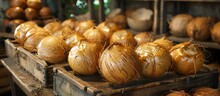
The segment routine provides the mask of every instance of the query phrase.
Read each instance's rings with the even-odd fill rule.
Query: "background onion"
[[[13,7],[22,7],[20,8],[25,9],[27,7],[26,0],[10,0],[10,6]]]
[[[82,41],[77,45],[72,47],[71,51],[69,52],[68,61],[70,66],[76,74],[89,75],[95,74],[97,71],[98,65],[98,61],[100,49],[100,46],[97,44],[92,42]]]
[[[20,24],[26,22],[24,20],[20,19],[15,19],[11,21],[8,23],[9,28],[10,27],[14,27],[12,28],[16,27],[15,28],[20,25]],[[12,32],[14,32],[13,30]]]
[[[26,7],[25,12],[26,19],[31,20],[36,19],[38,17],[38,13],[37,10],[36,10],[32,8],[27,8]]]
[[[135,51],[138,56],[139,56],[139,60],[141,61],[142,75],[146,77],[158,77],[162,75],[170,68],[171,64],[171,57],[168,51],[169,50],[167,50],[160,46],[154,43],[146,43],[144,44],[143,44],[137,47],[137,49]]]
[[[183,42],[185,43],[181,43],[174,46],[170,49],[170,53],[172,57],[173,65],[174,70],[178,73],[187,75],[191,74],[195,74],[200,70],[204,63],[204,57],[202,51],[198,46],[193,44],[190,42]]]
[[[168,94],[165,96],[190,96],[190,95],[186,93],[182,90],[180,91],[172,91]]]
[[[127,26],[127,22],[126,17],[125,15],[118,14],[120,15],[117,15],[111,18],[106,19],[106,22],[111,23],[115,23],[118,27],[119,29],[123,29]]]
[[[62,29],[61,23],[59,22],[51,22],[47,24],[44,26],[44,29],[48,30],[48,32],[49,30],[52,35],[53,33]]]
[[[76,32],[80,34],[82,34],[87,30],[93,27],[94,25],[95,27],[95,23],[91,20],[85,20],[87,21],[82,21],[78,23],[75,29]]]
[[[166,37],[162,37],[162,38],[157,39],[153,42],[163,47],[167,50],[169,51],[174,45],[172,41],[168,40]]]
[[[140,45],[148,42],[152,42],[153,41],[153,37],[152,36],[149,32],[141,32],[137,34],[134,36],[134,38],[136,41],[138,45]]]
[[[182,37],[188,36],[187,35],[186,28],[188,23],[194,18],[190,15],[188,14],[179,14],[175,16],[171,19],[171,22],[169,22],[169,27],[171,31],[170,33],[175,36]]]
[[[48,7],[42,7],[39,12],[39,15],[44,19],[53,17],[52,16],[52,10]]]
[[[26,37],[25,41],[24,42],[24,48],[31,52],[35,52],[38,50],[36,48],[42,39],[50,35],[49,32],[42,28],[38,27],[34,28],[31,29],[31,30],[27,32],[25,37]]]
[[[10,19],[20,19],[24,17],[24,10],[22,8],[18,7],[12,7],[6,10],[6,17]]]
[[[75,28],[78,22],[74,19],[68,19],[62,22],[62,27],[68,26],[73,30],[75,30]]]
[[[192,96],[220,96],[220,91],[209,87],[201,87],[199,88],[193,89],[191,92]]]
[[[66,38],[71,34],[75,32],[68,26],[67,26],[65,27],[64,27],[60,30],[53,33],[52,35],[60,38],[64,40],[66,39],[64,38]]]
[[[42,3],[41,0],[27,0],[27,5],[29,8],[33,8],[37,10],[38,10],[42,7]]]
[[[210,37],[210,29],[214,24],[215,20],[213,18],[209,17],[198,17],[196,18],[195,18],[188,23],[187,28],[187,32],[188,36],[196,40],[204,41],[209,39]]]
[[[81,41],[87,39],[85,37],[79,34],[75,33],[74,33],[70,35],[65,39],[66,44],[71,48],[76,45]]]
[[[129,46],[136,47],[137,42],[135,40],[132,33],[125,30],[119,30],[115,32],[114,32],[111,37],[110,40],[110,44],[117,43],[119,43],[123,45],[124,46]]]
[[[211,33],[212,39],[220,44],[220,22],[219,22],[217,23],[216,23],[211,31]]]
[[[100,31],[101,32],[104,34],[106,39],[109,40],[114,32],[118,30],[118,26],[114,23],[111,23],[103,22],[99,24],[98,27],[98,28]]]
[[[104,50],[104,51],[101,55],[100,59],[99,60],[99,67],[101,75],[111,83],[116,84],[121,84],[130,82],[134,80],[139,76],[139,72],[138,72],[140,67],[139,62],[135,53],[130,47],[125,47],[120,44],[116,44],[114,43]]]
[[[65,61],[67,57],[69,49],[64,40],[61,39],[54,36],[48,36],[44,38],[43,38],[39,44],[38,43],[37,49],[38,57],[50,63],[59,63]]]

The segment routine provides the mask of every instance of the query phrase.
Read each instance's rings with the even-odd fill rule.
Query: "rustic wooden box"
[[[18,55],[19,65],[28,72],[33,75],[36,79],[42,83],[47,87],[51,87],[53,82],[53,67],[66,66],[68,66],[68,64],[66,63],[55,64],[51,65],[46,62],[45,61],[40,59],[36,54],[37,53],[31,53],[23,48],[22,47],[18,47],[17,49],[18,51]]]
[[[91,95],[100,96],[152,96],[160,96],[164,93],[170,90],[179,90],[183,89],[185,90],[189,90],[195,87],[204,86],[206,86],[216,88],[218,87],[218,76],[219,74],[217,70],[215,69],[204,67],[200,72],[195,75],[189,75],[187,76],[175,74],[174,72],[167,72],[163,77],[156,79],[150,79],[142,78],[133,82],[126,84],[117,85],[113,85],[106,81],[98,74],[90,76],[74,75],[74,74],[70,67],[61,67],[57,68],[58,67],[54,68],[54,72],[55,70],[54,81],[53,86],[55,95],[58,96],[93,96]]]
[[[7,39],[5,41],[5,45],[6,55],[10,58],[11,58],[16,62],[18,62],[18,53],[17,46],[18,48],[19,44],[13,40]]]

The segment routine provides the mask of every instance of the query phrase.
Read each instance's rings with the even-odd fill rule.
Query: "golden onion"
[[[68,26],[73,30],[75,30],[76,25],[77,27],[78,22],[74,19],[68,19],[62,22],[62,27]]]
[[[95,27],[95,23],[91,20],[85,20],[87,21],[82,21],[77,24],[75,28],[75,31],[80,34],[82,34],[87,30],[93,27],[94,25]]]
[[[51,34],[53,34],[53,33],[62,29],[61,23],[59,22],[53,21],[55,22],[51,22],[45,25],[44,28],[45,29],[49,31],[50,31]]]
[[[167,50],[169,51],[174,45],[172,41],[168,40],[166,37],[162,37],[162,38],[157,39],[153,42],[163,47]]]
[[[77,33],[74,33],[70,35],[65,39],[66,44],[71,48],[76,45],[81,41],[87,39],[85,37]]]
[[[148,42],[152,42],[153,41],[153,37],[152,36],[149,32],[141,32],[137,34],[134,36],[134,38],[136,41],[138,45],[140,45]]]
[[[56,36],[64,40],[65,40],[65,37],[66,39],[69,35],[74,33],[74,32],[69,26],[65,26],[67,27],[64,27],[60,30],[53,33],[53,34],[51,35]]]
[[[100,31],[101,32],[104,34],[106,39],[109,40],[112,34],[119,29],[117,25],[115,23],[111,23],[103,22],[99,24],[98,27],[98,28]]]
[[[190,95],[182,90],[180,91],[172,91],[168,94],[164,96],[190,96]]]
[[[218,43],[220,44],[220,22],[219,22],[215,24],[211,31],[211,35],[213,40]]]

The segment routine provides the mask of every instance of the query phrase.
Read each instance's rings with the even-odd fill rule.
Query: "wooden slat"
[[[11,90],[10,86],[6,86],[1,88],[0,89],[0,95],[6,93],[10,92]]]

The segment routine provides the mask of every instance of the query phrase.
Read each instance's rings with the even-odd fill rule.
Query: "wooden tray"
[[[206,86],[216,88],[218,87],[218,76],[219,74],[217,70],[209,67],[205,67],[199,72],[195,75],[187,75],[189,76],[175,74],[174,72],[168,72],[163,76],[160,78],[156,79],[142,78],[130,83],[126,84],[117,85],[113,85],[106,81],[98,74],[90,76],[74,75],[74,74],[70,67],[57,67],[53,69],[55,73],[53,86],[55,95],[60,96],[89,96],[93,95],[100,96],[122,96],[120,95],[127,96],[160,96],[164,93],[170,90],[181,90],[179,89],[189,90],[195,87],[204,86]]]
[[[17,46],[18,48],[19,44],[12,40],[8,39],[5,40],[5,45],[6,55],[10,58],[11,58],[16,62],[18,62],[18,57],[17,52],[18,54]]]

